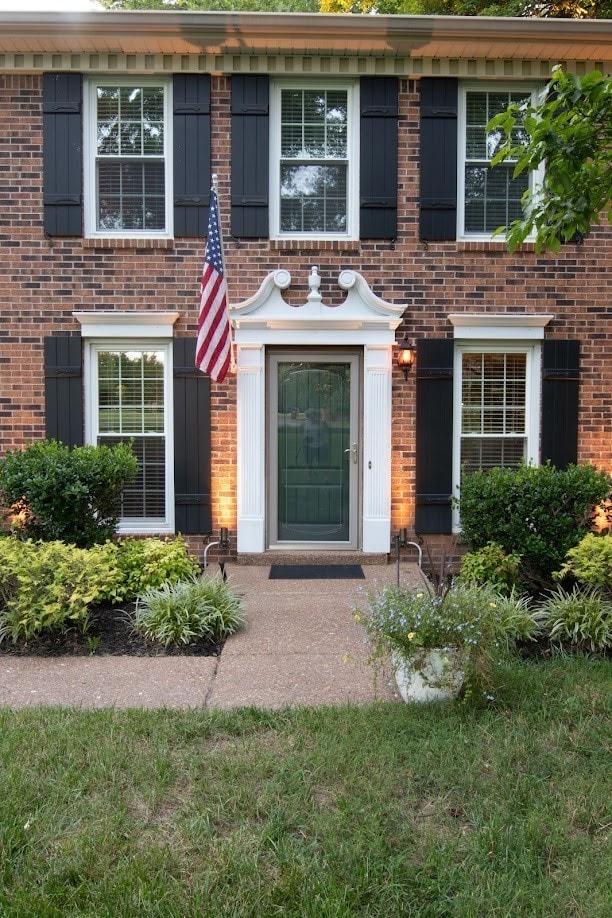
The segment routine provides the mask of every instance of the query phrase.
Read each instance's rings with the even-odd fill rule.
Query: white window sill
[[[118,237],[87,235],[83,240],[83,247],[88,248],[106,248],[147,249],[160,248],[169,249],[174,247],[174,238],[170,236],[141,236],[137,237],[129,236],[124,236]]]
[[[120,523],[117,528],[117,534],[120,536],[145,536],[172,535],[176,534],[174,528],[169,526],[165,521],[160,521],[158,525],[153,521],[148,521],[139,525],[130,523],[129,525]]]

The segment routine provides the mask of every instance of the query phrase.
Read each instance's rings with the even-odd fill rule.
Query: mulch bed
[[[32,640],[13,643],[10,638],[0,642],[0,655],[56,656],[113,655],[152,656],[220,656],[224,641],[212,644],[203,642],[177,646],[173,645],[168,646],[149,640],[133,632],[129,623],[128,614],[134,609],[134,604],[125,604],[120,607],[97,607],[93,610],[90,625],[87,634],[83,635],[76,629],[48,634]]]

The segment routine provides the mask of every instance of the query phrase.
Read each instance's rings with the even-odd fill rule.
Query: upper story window
[[[127,235],[166,236],[171,233],[169,131],[169,83],[160,81],[104,79],[90,82],[87,97],[85,178],[87,193],[87,232],[92,235]]]
[[[358,128],[356,85],[347,83],[324,85],[278,83],[274,85],[272,97],[271,178],[271,237],[356,238],[358,221],[356,184],[358,172],[356,132]]]
[[[522,217],[523,210],[521,200],[525,191],[532,190],[534,175],[526,171],[514,179],[514,161],[506,161],[492,168],[490,163],[504,140],[501,132],[487,132],[486,126],[490,119],[507,108],[509,104],[532,100],[536,89],[523,87],[518,88],[462,86],[459,98],[458,215],[458,232],[460,237],[489,238],[496,229]],[[526,136],[520,127],[515,128],[514,137],[516,142],[526,141]]]

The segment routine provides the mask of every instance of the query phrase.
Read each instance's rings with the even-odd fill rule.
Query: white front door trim
[[[298,307],[288,305],[280,293],[292,283],[288,270],[278,270],[267,276],[254,296],[230,308],[236,354],[237,386],[238,553],[260,553],[266,550],[266,435],[265,412],[265,347],[272,345],[297,346],[307,349],[318,346],[363,346],[363,502],[360,541],[363,552],[389,552],[390,542],[391,434],[391,392],[392,350],[395,343],[395,331],[401,321],[406,306],[388,303],[377,297],[360,274],[346,270],[341,272],[337,282],[348,294],[340,306],[326,307],[319,293],[320,277],[313,267],[308,280],[310,290],[305,305]]]

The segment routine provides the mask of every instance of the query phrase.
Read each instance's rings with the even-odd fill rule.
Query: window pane
[[[121,116],[122,120],[132,119],[133,120],[140,120],[142,113],[142,89],[138,87],[124,87],[120,87],[120,102]]]
[[[305,123],[318,123],[323,124],[326,116],[326,95],[325,91],[312,91],[308,90],[303,92],[303,117]]]
[[[165,443],[162,437],[145,437],[126,438],[105,436],[97,438],[100,445],[113,446],[120,442],[130,442],[132,449],[138,460],[138,469],[134,480],[127,486],[122,495],[119,516],[124,519],[164,519],[166,511],[165,478]]]
[[[484,128],[488,120],[487,113],[487,96],[486,92],[468,92],[466,95],[466,122],[468,126],[475,125]]]
[[[304,141],[303,145],[302,158],[325,158],[326,152],[326,134],[324,125],[318,126],[306,125],[304,129]]]
[[[346,179],[347,167],[339,164],[329,165],[286,165],[281,166],[281,232],[332,232],[337,233],[346,231],[347,208]]]
[[[99,121],[97,127],[97,143],[98,153],[102,155],[117,155],[119,152],[119,126],[118,121]]]
[[[303,158],[303,129],[301,124],[299,125],[283,125],[281,131],[281,155],[285,158]]]
[[[98,411],[99,429],[119,433],[140,433],[149,431],[164,432],[164,385],[163,374],[164,352],[114,352],[99,352],[98,357],[99,376],[98,381]]]
[[[516,467],[525,456],[526,438],[500,439],[490,439],[470,438],[462,441],[461,448],[461,465],[462,475],[478,470],[485,470],[497,467]]]
[[[282,90],[281,101],[281,119],[283,124],[290,123],[295,123],[301,125],[303,122],[303,101],[302,92],[298,89]]]
[[[101,161],[98,164],[98,208],[99,212],[98,229],[107,230],[165,230],[165,184],[164,165],[160,162],[123,162]]]
[[[292,90],[283,90],[281,94],[281,150],[283,158],[346,158],[347,151],[348,96],[347,91]]]
[[[521,174],[516,179],[512,178],[513,165],[499,164],[493,168],[486,166],[478,167],[471,165],[465,168],[465,232],[492,233],[497,227],[506,225],[522,215],[522,195],[528,189],[529,179],[528,174]]]

